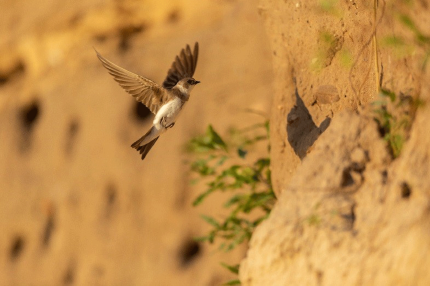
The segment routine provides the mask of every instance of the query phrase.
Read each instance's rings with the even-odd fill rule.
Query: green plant
[[[343,14],[342,11],[339,6],[339,1],[337,0],[321,0],[317,2],[317,10],[318,12],[334,16],[341,18]]]
[[[275,202],[275,197],[272,186],[271,180],[270,159],[268,155],[270,147],[267,142],[267,156],[253,160],[249,159],[248,151],[257,143],[263,141],[268,142],[269,134],[269,122],[260,123],[241,130],[231,129],[226,141],[209,125],[205,134],[193,138],[188,145],[188,150],[192,152],[195,158],[191,165],[191,169],[197,176],[197,180],[204,180],[206,184],[206,190],[199,195],[193,202],[194,207],[200,205],[212,194],[216,192],[229,193],[228,198],[222,207],[229,210],[227,215],[220,220],[206,214],[200,217],[213,227],[208,234],[195,239],[202,241],[213,243],[217,240],[222,240],[219,249],[229,251],[250,239],[256,226],[267,218]],[[238,266],[222,265],[234,273],[238,273]],[[231,280],[228,285],[236,285],[239,280]]]
[[[239,271],[239,264],[233,266],[225,264],[226,263],[221,263],[222,266],[231,272],[237,275],[238,275]],[[223,284],[226,285],[241,285],[240,280],[236,279],[232,280],[231,280]]]
[[[414,115],[414,109],[417,105],[413,100],[411,96],[407,96],[402,94],[399,96],[392,91],[385,89],[381,89],[380,95],[382,100],[374,102],[374,105],[379,107],[373,111],[376,113],[375,119],[379,126],[380,132],[388,144],[390,151],[395,159],[400,155],[400,154],[407,137]]]
[[[424,71],[427,65],[428,61],[430,57],[430,36],[425,34],[419,27],[416,23],[412,16],[407,14],[400,10],[396,13],[399,22],[406,28],[409,33],[402,35],[396,35],[388,36],[383,39],[383,44],[390,47],[394,48],[398,56],[412,55],[417,52],[417,49],[421,49],[423,53],[421,61],[422,59],[421,69]],[[413,3],[408,3],[409,6]]]
[[[338,52],[342,50],[344,40],[342,36],[337,35],[327,30],[323,30],[319,32],[318,39],[318,46],[315,57],[311,60],[311,68],[316,72],[320,72],[324,68],[331,64],[335,56]],[[348,63],[348,55],[349,51],[344,48],[343,53],[342,64]]]
[[[386,141],[394,158],[398,157],[408,136],[411,125],[415,117],[416,110],[425,103],[419,98],[419,94],[414,97],[400,93],[398,94],[390,90],[378,87],[378,90],[382,100],[373,103],[379,106],[375,111],[376,114],[375,119],[379,126],[381,133]],[[394,10],[400,24],[405,28],[407,32],[400,35],[395,34],[384,38],[382,42],[385,46],[395,48],[396,54],[399,56],[418,54],[421,61],[421,71],[424,72],[430,57],[430,36],[426,35],[419,27],[415,21],[413,16],[407,14],[408,9],[402,9],[400,4],[399,8]],[[413,1],[406,0],[402,2],[407,6],[411,6]],[[377,84],[382,84],[378,76]],[[379,76],[379,69],[377,73]]]
[[[315,214],[311,214],[308,218],[307,216],[307,223],[311,226],[319,226],[321,223],[321,217],[319,215]]]

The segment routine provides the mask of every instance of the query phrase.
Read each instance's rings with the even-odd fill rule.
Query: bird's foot
[[[166,118],[163,117],[160,121],[160,123],[163,127],[167,129],[172,128],[175,124],[175,122],[170,123],[172,124],[167,125],[165,124],[166,122]]]

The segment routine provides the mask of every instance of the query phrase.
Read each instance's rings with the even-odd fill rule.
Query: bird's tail
[[[142,154],[142,160],[144,160],[146,156],[156,142],[158,140],[159,136],[147,143],[143,143],[145,141],[152,136],[151,132],[153,132],[152,127],[148,132],[130,146],[133,148],[134,148]],[[142,143],[144,144],[143,146]]]

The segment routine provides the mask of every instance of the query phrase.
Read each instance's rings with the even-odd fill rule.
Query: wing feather
[[[189,70],[193,70],[194,72],[195,68],[195,67],[193,63],[193,57],[190,47],[187,45],[185,52],[185,60],[187,63],[187,67],[188,65]]]
[[[123,88],[130,94],[138,101],[142,103],[149,108],[152,113],[156,114],[163,104],[171,99],[168,93],[161,87],[154,82],[148,79],[133,73],[123,68],[122,68],[111,62],[102,56],[96,51],[97,56],[103,65],[119,84]]]
[[[167,89],[172,89],[181,79],[189,77],[193,77],[197,64],[198,54],[199,50],[199,46],[197,42],[196,42],[192,53],[190,46],[188,44],[185,49],[182,49],[179,55],[175,57],[175,61],[172,63],[171,67],[168,72],[167,76],[163,83],[163,87]]]

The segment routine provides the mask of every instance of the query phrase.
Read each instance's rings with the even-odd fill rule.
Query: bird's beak
[[[200,81],[195,81],[195,85],[196,84],[200,83]]]

